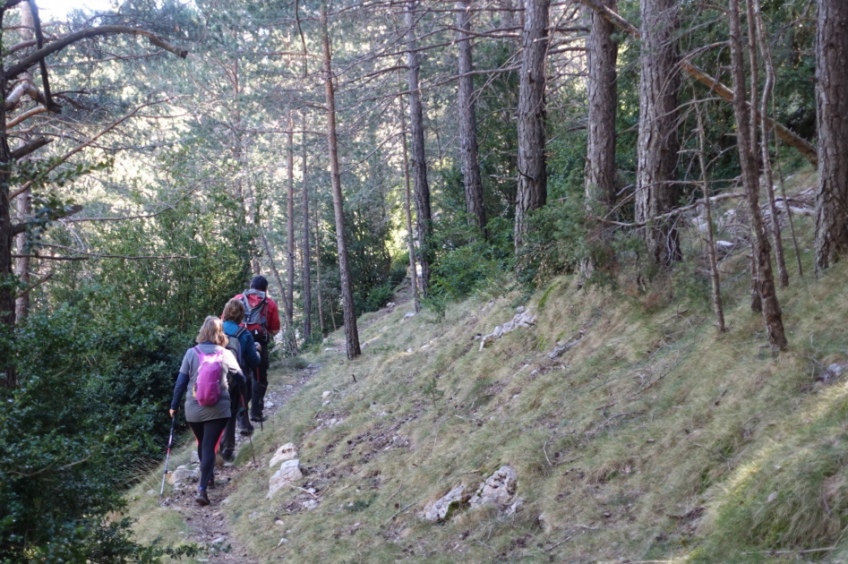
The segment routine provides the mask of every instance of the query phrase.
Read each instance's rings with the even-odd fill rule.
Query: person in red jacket
[[[240,299],[245,307],[245,319],[243,324],[252,334],[256,343],[260,344],[260,363],[254,374],[255,378],[250,405],[250,420],[260,422],[265,420],[264,409],[264,398],[268,385],[269,345],[281,329],[279,314],[279,309],[277,303],[267,295],[268,281],[264,276],[258,275],[251,280],[250,289],[236,295],[234,299]]]

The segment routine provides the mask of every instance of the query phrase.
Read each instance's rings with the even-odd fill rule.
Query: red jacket
[[[256,290],[249,290],[241,294],[234,296],[234,299],[242,300],[246,294],[247,300],[249,306],[254,307],[264,298],[266,303],[264,314],[266,322],[265,329],[271,337],[279,333],[281,327],[279,315],[279,309],[277,304],[274,300],[267,296],[267,293]],[[248,329],[253,329],[253,327],[248,327]]]

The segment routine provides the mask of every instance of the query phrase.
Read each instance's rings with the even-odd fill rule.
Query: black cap
[[[257,275],[251,280],[250,287],[251,289],[255,289],[261,291],[267,291],[268,286],[268,282],[266,278],[261,275]]]

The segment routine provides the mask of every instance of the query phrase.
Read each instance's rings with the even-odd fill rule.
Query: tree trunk
[[[421,283],[423,296],[427,296],[429,288],[432,253],[432,219],[426,160],[424,137],[423,116],[420,88],[420,70],[417,39],[415,31],[415,11],[418,4],[416,0],[410,0],[405,5],[405,23],[407,27],[407,56],[409,99],[410,129],[412,142],[411,155],[416,203],[418,236],[419,240],[419,261],[421,265]]]
[[[13,284],[12,259],[13,234],[10,201],[11,164],[12,158],[6,131],[6,116],[4,111],[0,120],[0,322],[10,334],[14,331],[15,323],[15,285]],[[4,354],[0,355],[0,369],[5,375],[5,383],[8,388],[16,388],[17,380],[14,367],[10,360],[11,355],[4,350]],[[4,61],[0,60],[0,85],[6,86],[7,80]],[[0,27],[2,27],[5,8],[0,7]],[[11,352],[11,344],[8,351]]]
[[[819,182],[816,200],[816,233],[815,237],[816,271],[824,270],[843,257],[848,249],[848,95],[848,3],[843,0],[818,0],[818,15],[816,49],[816,89],[818,130]]]
[[[771,214],[771,223],[772,231],[775,242],[775,256],[777,264],[780,283],[782,287],[787,287],[789,283],[789,277],[786,265],[779,216],[775,198],[773,171],[769,150],[770,129],[767,122],[768,111],[775,80],[775,76],[769,44],[766,35],[759,4],[759,0],[751,0],[748,7],[749,21],[749,29],[751,29],[752,41],[756,40],[763,62],[765,73],[765,81],[761,98],[759,114],[752,112],[759,120],[761,156],[765,183]],[[787,216],[791,213],[787,204],[786,208]]]
[[[465,192],[466,210],[470,219],[483,235],[484,238],[488,238],[486,227],[487,220],[485,207],[481,174],[479,163],[479,155],[473,83],[473,62],[470,35],[471,28],[470,19],[471,3],[467,0],[458,0],[455,5],[457,12],[456,18],[458,31],[457,36],[459,80],[458,93],[459,131],[460,143],[461,163]]]
[[[653,219],[672,210],[677,205],[677,190],[673,184],[679,147],[677,132],[679,76],[679,59],[677,36],[679,24],[677,0],[643,0],[641,5],[642,25],[641,31],[642,43],[640,59],[640,111],[636,189],[636,223],[647,222],[644,234],[650,256],[657,265],[668,266],[682,259],[676,219]]]
[[[403,171],[405,190],[405,213],[407,232],[407,242],[410,266],[410,282],[414,311],[418,314],[420,307],[417,268],[417,264],[415,258],[415,251],[412,224],[412,211],[408,153],[408,149],[406,137],[406,124],[404,116],[404,106],[402,97],[398,97],[400,112],[401,134],[403,158]]]
[[[312,300],[311,277],[310,236],[309,201],[307,183],[307,176],[306,111],[304,110],[302,117],[303,126],[302,139],[302,203],[303,225],[302,262],[302,275],[304,308],[303,317],[303,337],[305,342],[310,339],[312,331]]]
[[[712,290],[712,302],[718,333],[724,333],[726,329],[720,286],[720,278],[716,253],[715,238],[712,216],[708,170],[706,155],[706,136],[704,127],[701,107],[696,104],[695,108],[698,131],[698,158],[701,171],[705,214],[708,232],[708,255],[710,267],[710,275]]]
[[[332,64],[326,7],[322,5],[321,16],[323,31],[323,59],[325,78],[325,88],[328,128],[327,136],[336,233],[340,280],[346,342],[347,359],[353,359],[361,355],[348,260],[348,254],[345,233],[345,223],[338,154],[336,124],[335,92],[333,83]]]
[[[545,205],[547,194],[547,177],[545,151],[546,140],[545,127],[546,107],[545,97],[546,75],[546,58],[548,42],[549,0],[524,0],[524,19],[517,122],[518,160],[518,176],[515,217],[515,249],[522,247],[528,229],[527,222],[528,213]]]
[[[18,257],[16,261],[15,269],[20,285],[24,290],[16,300],[16,323],[28,318],[31,300],[29,291],[31,263],[30,236],[27,230],[18,235],[16,245]],[[31,8],[29,2],[22,2],[19,6],[21,21],[21,41],[31,41],[35,35],[35,28]],[[32,216],[32,192],[28,190],[17,196],[17,206],[18,216],[21,221],[28,221]],[[20,137],[22,145],[26,145],[31,139],[29,132],[23,132]],[[32,74],[28,71],[22,74],[22,80],[32,83]]]
[[[321,281],[321,267],[320,263],[321,257],[321,244],[320,217],[317,205],[315,213],[315,236],[316,254],[315,252],[316,272],[317,300],[319,327],[322,337],[327,335],[324,324],[324,314]]]
[[[287,279],[285,289],[285,313],[289,328],[293,328],[293,306],[295,262],[295,238],[294,197],[294,156],[293,111],[289,109],[289,128],[287,134],[287,173],[288,177],[287,190],[287,269]]]
[[[737,130],[737,143],[742,173],[742,180],[748,199],[751,217],[751,225],[754,236],[754,260],[756,268],[756,285],[761,299],[763,316],[765,320],[769,343],[780,350],[786,350],[788,345],[782,322],[782,315],[776,293],[771,262],[771,253],[769,241],[759,206],[759,190],[757,160],[753,139],[752,124],[749,106],[746,99],[744,55],[739,8],[739,0],[729,0],[730,39],[731,49],[731,69],[734,82],[734,111]]]
[[[615,204],[617,190],[616,183],[616,139],[617,79],[616,65],[618,46],[612,37],[616,27],[599,13],[590,9],[588,15],[591,20],[591,29],[587,39],[588,93],[588,119],[587,156],[585,170],[585,199],[587,208],[593,213],[603,215],[609,212]],[[609,9],[616,10],[616,0],[601,0]]]

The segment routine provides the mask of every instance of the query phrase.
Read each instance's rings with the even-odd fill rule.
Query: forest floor
[[[186,543],[197,544],[204,553],[196,561],[206,561],[211,559],[220,564],[244,564],[253,560],[250,552],[241,545],[238,539],[231,531],[222,506],[228,503],[229,497],[241,480],[245,479],[265,461],[258,458],[254,461],[251,457],[251,438],[236,433],[236,460],[240,459],[239,452],[246,451],[241,455],[242,464],[228,463],[215,465],[215,487],[208,490],[211,505],[203,507],[196,503],[194,485],[173,492],[163,500],[163,506],[180,513],[187,527]],[[284,407],[288,401],[321,367],[311,365],[293,373],[286,373],[283,378],[271,371],[266,399],[265,416],[270,419],[276,411]],[[261,433],[260,426],[256,422],[254,435]]]

